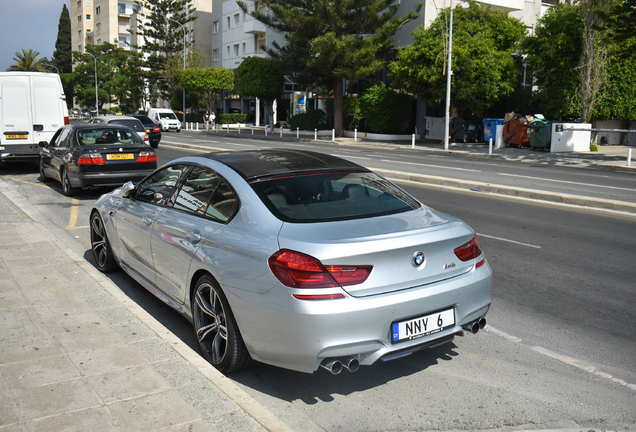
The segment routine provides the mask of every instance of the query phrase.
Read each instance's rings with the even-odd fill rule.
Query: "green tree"
[[[169,59],[166,71],[167,78],[172,90],[172,94],[171,101],[174,100],[178,102],[175,109],[179,110],[184,109],[182,100],[183,96],[182,92],[183,88],[180,81],[180,73],[184,69],[182,52],[173,56]],[[209,58],[199,47],[193,46],[188,51],[186,59],[186,68],[204,68]],[[197,109],[202,99],[200,93],[186,91],[186,107]]]
[[[580,82],[577,70],[580,62],[583,40],[583,34],[584,24],[579,5],[559,4],[548,9],[547,13],[538,21],[534,36],[527,38],[524,42],[524,50],[527,54],[527,61],[534,78],[534,82],[538,89],[533,95],[536,106],[539,106],[546,117],[562,119],[570,117],[578,117],[581,111],[580,94]]]
[[[140,15],[144,18],[138,21],[137,33],[145,40],[144,44],[138,48],[145,54],[146,60],[145,67],[149,88],[148,96],[153,106],[158,98],[168,98],[175,83],[168,80],[167,71],[170,58],[184,51],[184,30],[190,34],[190,40],[185,42],[185,50],[193,44],[193,33],[187,24],[195,20],[193,0],[134,0],[140,7]]]
[[[488,8],[474,1],[470,1],[467,7],[458,7],[453,10],[453,35],[452,58],[451,101],[461,115],[476,113],[482,113],[502,98],[512,94],[518,86],[520,71],[514,56],[519,47],[519,42],[525,34],[525,26],[517,19],[509,17],[506,12]],[[428,102],[443,105],[446,99],[447,43],[446,29],[449,12],[446,8],[428,28],[419,27],[414,34],[415,40],[413,44],[398,51],[398,59],[389,66],[395,74],[394,86],[399,86],[419,95]]]
[[[604,19],[603,28],[609,30],[609,41],[616,44],[614,48],[614,52],[621,57],[636,57],[636,0],[615,0],[613,6],[608,13],[600,12]]]
[[[399,93],[394,90],[387,88],[383,83],[380,85],[376,85],[368,89],[360,98],[360,106],[362,117],[366,125],[372,132],[383,133],[398,133],[403,132],[411,118],[413,97],[404,93]]]
[[[249,57],[244,59],[237,69],[237,91],[240,97],[256,97],[262,100],[267,108],[270,126],[273,128],[273,102],[283,93],[284,85],[284,74],[282,64],[279,59],[271,59],[255,57]]]
[[[32,71],[41,72],[46,70],[46,66],[45,66],[47,62],[46,58],[38,59],[37,60],[37,56],[41,53],[32,49],[26,50],[22,48],[22,52],[16,52],[13,60],[16,61],[16,64],[10,66],[6,71]]]
[[[58,70],[60,74],[72,73],[72,59],[71,36],[71,24],[69,11],[64,3],[63,8],[59,18],[57,38],[55,44],[55,50],[52,55],[51,62]]]
[[[225,68],[200,67],[183,69],[180,74],[180,80],[181,84],[186,91],[195,92],[203,95],[203,99],[209,111],[214,111],[216,100],[219,99],[222,91],[234,90],[234,72]]]
[[[344,130],[343,121],[344,108],[343,95],[343,78],[359,78],[372,75],[386,64],[379,56],[390,47],[392,41],[391,36],[406,22],[417,17],[417,13],[411,13],[404,17],[396,16],[399,5],[395,0],[329,0],[318,2],[311,0],[263,0],[263,4],[269,8],[268,12],[251,11],[251,16],[284,35],[286,46],[272,44],[272,48],[267,50],[268,54],[283,61],[285,70],[298,73],[300,81],[307,85],[321,86],[333,91],[334,109],[334,126],[337,136],[341,136]],[[246,3],[240,0],[236,2],[244,12],[249,13]]]

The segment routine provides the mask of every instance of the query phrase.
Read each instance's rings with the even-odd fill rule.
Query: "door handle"
[[[201,236],[200,231],[196,230],[191,230],[186,233],[187,237],[189,238],[191,242],[196,244],[197,243],[201,240]]]

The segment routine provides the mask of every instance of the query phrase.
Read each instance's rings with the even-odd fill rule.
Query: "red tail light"
[[[302,253],[290,250],[282,249],[271,256],[268,261],[271,270],[278,280],[286,286],[294,288],[331,288],[354,285],[362,283],[368,278],[373,266],[324,266],[318,259]]]
[[[154,152],[146,151],[142,151],[137,158],[137,162],[156,162],[157,160],[156,154]]]
[[[157,126],[156,125],[153,129],[153,132],[161,132],[161,128]]]
[[[80,156],[77,161],[78,165],[102,165],[106,163],[102,155],[98,153],[85,153]]]
[[[465,244],[453,250],[457,257],[462,261],[468,261],[477,258],[482,255],[482,251],[480,246],[475,235],[472,240]]]

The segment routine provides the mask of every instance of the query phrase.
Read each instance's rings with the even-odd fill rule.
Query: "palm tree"
[[[16,61],[16,64],[10,66],[6,71],[44,71],[45,67],[46,59],[35,59],[40,53],[31,49],[28,50],[22,49],[22,53],[16,52],[13,60]]]

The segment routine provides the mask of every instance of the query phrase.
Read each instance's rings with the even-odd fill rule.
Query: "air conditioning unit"
[[[118,42],[118,38],[114,38],[114,43],[117,44]]]
[[[90,39],[92,36],[92,31],[90,30],[86,30],[86,37]]]

